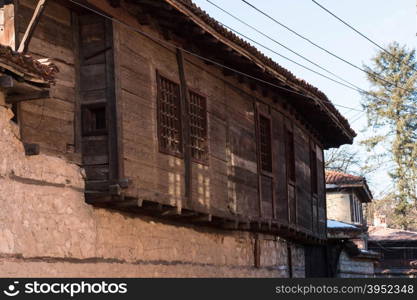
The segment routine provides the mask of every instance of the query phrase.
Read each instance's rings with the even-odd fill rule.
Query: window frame
[[[188,102],[187,112],[189,121],[188,127],[189,129],[189,133],[191,152],[191,158],[192,162],[200,164],[207,166],[209,165],[209,154],[210,156],[209,147],[209,132],[208,109],[208,97],[204,94],[197,90],[192,88],[187,88],[188,96],[189,101]],[[194,157],[193,154],[192,135],[191,130],[192,125],[191,124],[191,115],[190,111],[191,105],[191,95],[192,93],[204,99],[204,109],[205,131],[205,154],[203,159],[199,159]]]
[[[293,127],[286,124],[284,128],[285,128],[285,133],[284,137],[285,145],[285,156],[287,181],[291,184],[295,186],[296,182],[296,169],[295,148],[295,142],[294,131]],[[289,143],[288,139],[289,135],[288,133],[290,133],[291,137],[291,147],[288,147]],[[289,149],[291,149],[291,158],[290,156]],[[288,171],[291,170],[291,172]]]
[[[183,119],[181,105],[181,96],[180,83],[164,73],[156,69],[156,96],[157,100],[156,106],[157,136],[158,146],[159,152],[164,154],[174,156],[183,159],[184,157],[184,150],[183,124],[184,120]],[[162,129],[163,131],[161,120],[161,110],[160,112],[161,103],[160,92],[161,94],[160,85],[160,79],[162,78],[176,85],[178,90],[178,107],[177,114],[179,125],[179,136],[178,141],[179,139],[179,144],[180,152],[176,152],[165,148],[162,145]]]
[[[260,170],[263,175],[266,175],[272,178],[274,177],[273,174],[273,156],[272,152],[273,152],[272,146],[273,142],[272,137],[272,121],[270,116],[263,113],[258,113],[258,132],[259,154],[259,158]],[[270,168],[268,170],[263,168],[263,162],[262,141],[262,137],[261,122],[262,118],[268,121],[269,125],[269,156],[269,166]]]
[[[108,113],[107,103],[103,102],[104,103],[100,103],[96,102],[98,103],[89,103],[81,104],[81,122],[82,136],[99,136],[108,135],[109,128],[109,124]],[[87,123],[92,124],[91,111],[92,110],[93,110],[98,108],[104,108],[105,112],[105,128],[99,129],[93,129],[89,128],[92,126],[87,126]]]

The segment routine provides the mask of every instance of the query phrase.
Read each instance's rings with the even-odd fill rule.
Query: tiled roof
[[[325,174],[326,184],[360,184],[366,182],[365,178],[364,178],[360,176],[356,176],[349,174],[341,172],[329,170],[326,170]]]
[[[270,58],[266,56],[253,46],[226,28],[190,0],[174,0],[177,2],[185,6],[194,14],[220,34],[229,40],[246,50],[260,60],[267,66],[271,68],[283,76],[289,81],[307,90],[323,101],[324,105],[336,116],[350,134],[354,137],[357,136],[355,132],[350,126],[348,120],[341,115],[341,114],[329,100],[325,94],[317,88],[303,80],[298,78],[289,71],[281,66]]]
[[[404,240],[411,241],[417,241],[417,232],[390,228],[371,226],[373,227],[369,227],[369,240],[374,241],[406,241]]]
[[[40,79],[48,83],[54,83],[55,78],[55,74],[58,72],[58,68],[54,64],[48,63],[42,63],[29,55],[25,55],[14,51],[9,47],[0,44],[0,66],[14,73],[19,73],[23,77],[31,81],[31,80]]]

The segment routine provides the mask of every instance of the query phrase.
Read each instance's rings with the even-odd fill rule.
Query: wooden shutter
[[[288,208],[287,187],[286,170],[285,147],[285,136],[284,132],[285,128],[284,123],[284,118],[282,114],[278,112],[273,110],[272,113],[272,129],[273,143],[272,152],[275,159],[273,163],[274,168],[275,182],[275,198],[276,216],[278,220],[281,224],[288,225]]]
[[[296,198],[297,222],[299,229],[310,232],[312,223],[311,218],[312,214],[311,205],[311,193],[310,170],[310,141],[306,133],[298,126],[294,126],[294,148],[295,156]]]
[[[310,170],[311,192],[311,228],[313,233],[316,234],[318,233],[318,200],[317,196],[318,192],[318,182],[317,177],[318,179],[317,156],[316,145],[312,140],[310,143]]]
[[[297,221],[296,220],[297,215],[296,208],[297,210],[295,183],[295,164],[294,141],[294,136],[293,129],[288,120],[285,129],[285,144],[286,170],[287,194],[288,205],[289,225],[296,225]]]
[[[325,184],[324,161],[323,150],[318,146],[316,147],[317,159],[317,169],[318,191],[317,197],[318,203],[318,232],[321,238],[326,238],[326,205]]]
[[[108,181],[118,177],[117,164],[118,159],[116,150],[115,123],[116,122],[115,111],[114,68],[112,26],[111,22],[98,15],[88,13],[83,15],[78,15],[79,49],[79,82],[81,121],[81,133],[82,155],[83,165],[86,170],[88,181]]]
[[[271,121],[270,117],[264,114],[264,111],[261,115],[257,113],[257,135],[258,169],[258,180],[260,189],[259,198],[260,196],[261,218],[271,219],[275,218],[274,191],[274,177],[272,165],[272,144]],[[263,107],[265,111],[267,107]]]

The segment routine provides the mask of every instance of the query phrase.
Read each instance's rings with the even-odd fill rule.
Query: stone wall
[[[326,192],[327,217],[328,219],[340,221],[350,223],[352,223],[351,216],[350,201],[349,194],[341,192]]]
[[[246,232],[226,231],[167,223],[146,217],[90,206],[85,203],[83,191],[84,185],[83,170],[61,158],[42,154],[35,156],[25,156],[23,146],[20,140],[18,126],[9,120],[14,116],[4,103],[4,95],[0,94],[0,277],[45,277],[49,276],[76,277],[272,277],[288,277],[287,241],[272,236],[260,235],[260,267],[256,268],[254,254],[255,240],[251,233]],[[304,277],[304,254],[302,246],[292,245],[293,276]]]
[[[351,257],[343,250],[340,256],[339,261],[338,277],[347,278],[366,278],[375,276],[374,269],[374,261],[369,259],[356,259]]]

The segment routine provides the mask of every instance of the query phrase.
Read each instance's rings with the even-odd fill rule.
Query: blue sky
[[[284,24],[323,47],[327,49],[358,66],[371,63],[370,59],[377,53],[378,48],[357,34],[317,6],[310,0],[247,0]],[[384,47],[391,42],[396,41],[410,48],[415,48],[417,28],[416,0],[315,0],[376,42]],[[364,73],[342,62],[311,45],[273,22],[239,0],[210,0],[280,42],[363,89],[368,89],[369,85]],[[356,92],[334,83],[281,58],[267,50],[257,46],[257,48],[296,75],[317,87],[325,93],[333,103],[360,109],[361,96]],[[323,73],[327,74],[239,22],[228,16],[205,0],[194,0],[194,2],[219,21],[284,55]],[[358,135],[356,142],[362,139],[366,133],[361,133],[366,126],[366,115],[359,112],[338,107],[339,111],[348,119]],[[388,179],[384,170],[374,173],[369,179],[375,194],[386,189],[386,184],[380,184],[381,180],[386,183]]]

